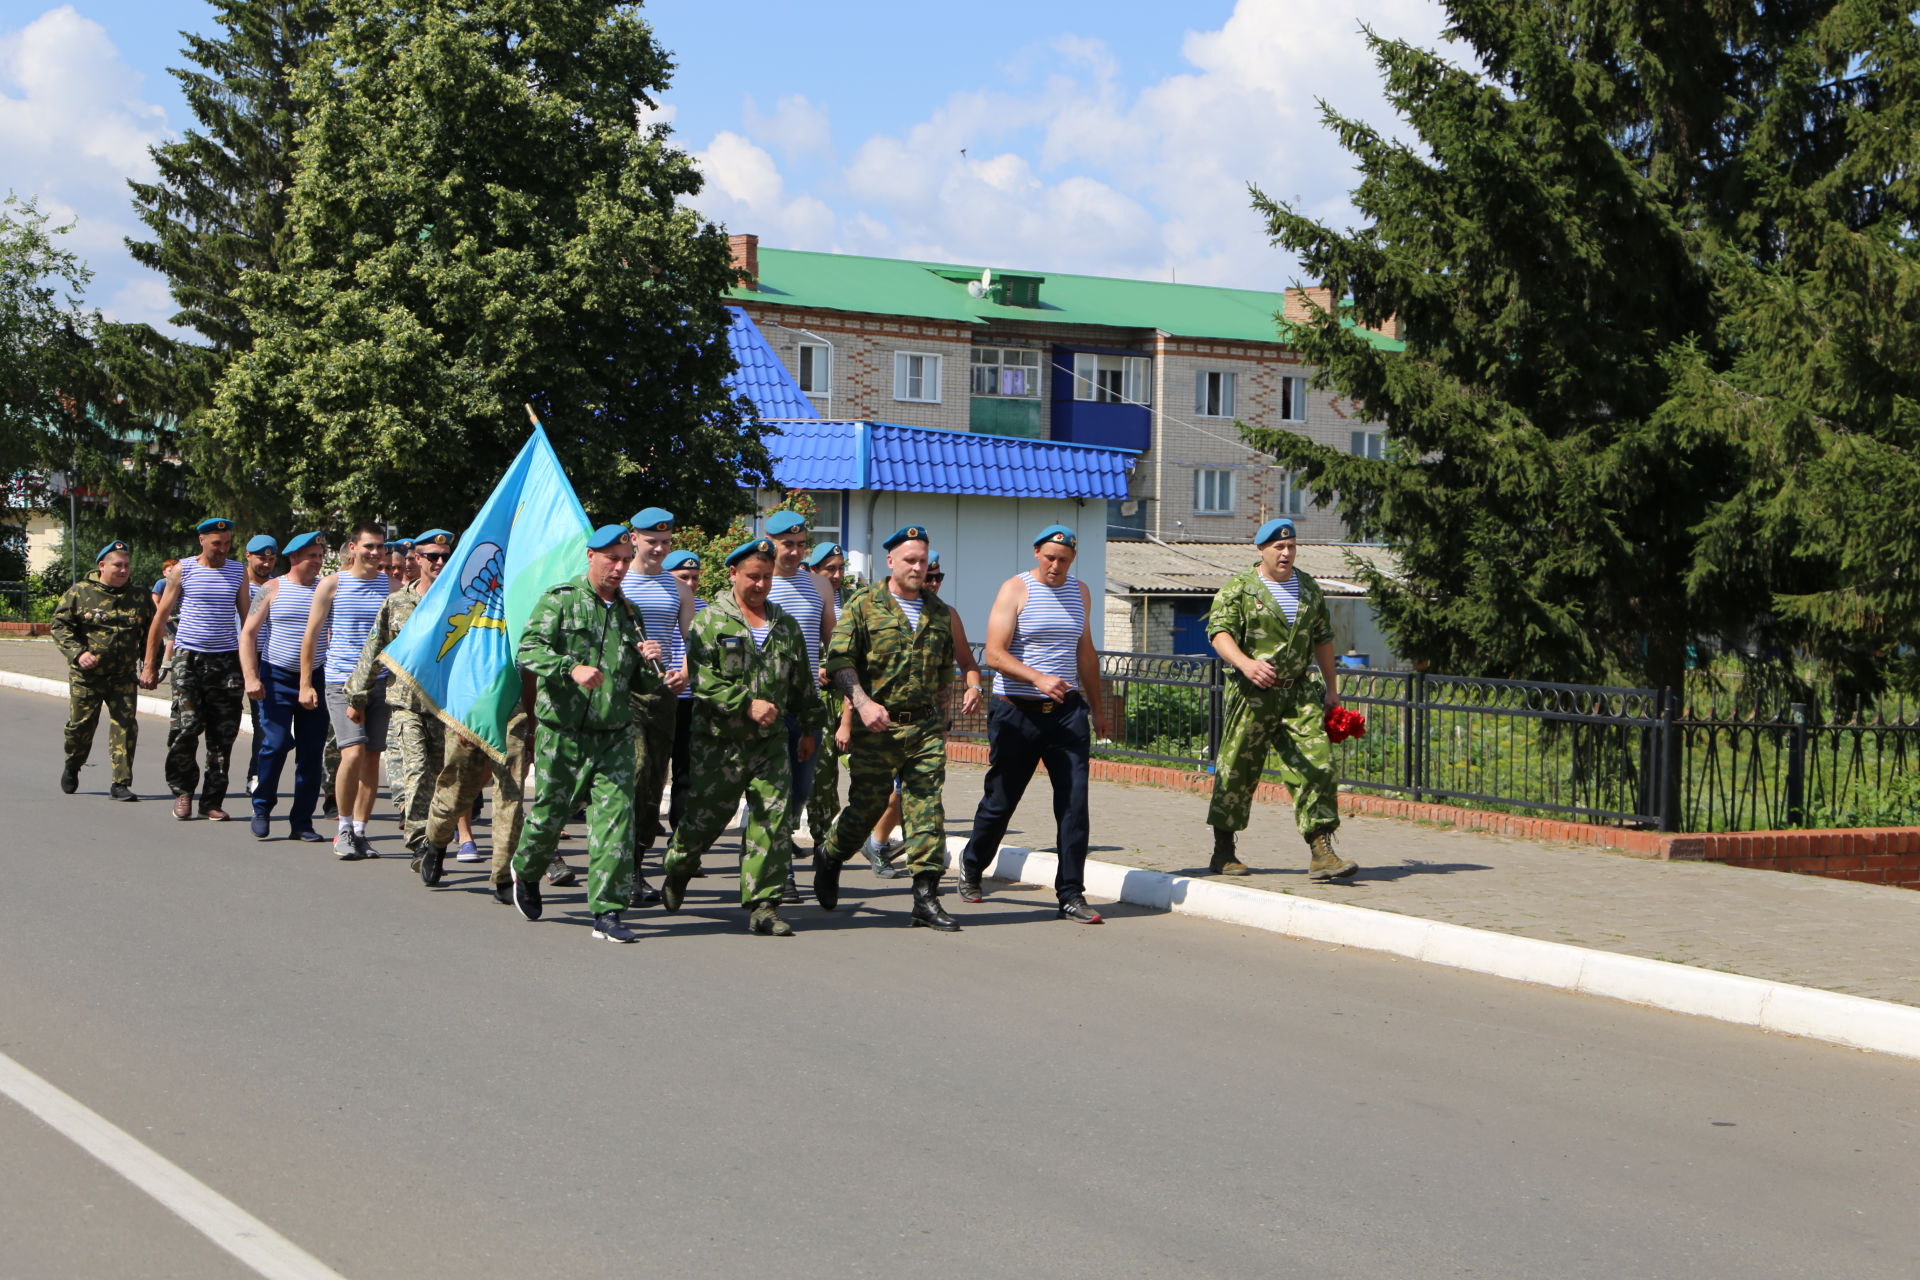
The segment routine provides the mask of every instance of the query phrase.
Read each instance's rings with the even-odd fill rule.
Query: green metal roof
[[[1265,342],[1282,341],[1284,293],[1007,269],[1006,275],[1040,279],[1038,307],[1012,306],[970,296],[962,280],[979,278],[982,267],[778,249],[758,248],[758,287],[731,289],[730,299],[842,311],[922,317],[969,325],[996,322],[1085,325],[1161,330],[1180,337]],[[1362,330],[1377,348],[1400,351],[1402,342]]]

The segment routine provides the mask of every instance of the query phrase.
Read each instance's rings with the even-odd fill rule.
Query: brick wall
[[[861,419],[963,431],[969,428],[970,408],[969,360],[972,342],[967,327],[908,317],[871,316],[776,307],[745,300],[740,305],[750,313],[770,345],[797,380],[799,373],[799,346],[816,341],[809,333],[828,340],[833,349],[830,393],[815,393],[809,396],[821,414],[840,420]],[[939,404],[894,400],[894,355],[904,350],[941,356]]]

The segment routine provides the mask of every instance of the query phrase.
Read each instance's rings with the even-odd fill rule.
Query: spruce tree
[[[1372,579],[1380,617],[1401,652],[1447,672],[1679,687],[1693,646],[1750,635],[1769,612],[1766,584],[1745,573],[1701,573],[1701,531],[1754,482],[1754,453],[1724,418],[1672,411],[1683,380],[1730,367],[1740,341],[1717,268],[1731,258],[1764,264],[1779,258],[1780,215],[1760,198],[1754,133],[1794,48],[1832,0],[1763,0],[1683,7],[1586,0],[1449,0],[1450,30],[1478,63],[1467,67],[1400,42],[1373,41],[1389,100],[1420,138],[1408,147],[1328,110],[1326,119],[1359,163],[1361,228],[1341,234],[1255,191],[1276,240],[1347,302],[1291,336],[1328,384],[1388,431],[1388,456],[1379,462],[1348,456],[1283,432],[1249,431],[1249,439],[1304,474],[1319,500],[1334,499],[1396,550],[1404,579]],[[1788,148],[1806,164],[1831,163],[1845,138],[1815,122]],[[1392,316],[1404,327],[1405,352],[1377,351],[1344,323],[1382,324]]]
[[[287,249],[276,269],[251,273],[240,284],[254,345],[227,369],[208,426],[233,460],[286,486],[295,506],[336,519],[381,517],[405,526],[425,521],[457,527],[480,503],[527,434],[522,402],[534,404],[594,518],[618,517],[659,500],[690,520],[722,523],[741,503],[740,481],[765,480],[765,456],[743,410],[721,383],[732,367],[721,293],[733,280],[725,236],[682,203],[700,188],[696,169],[659,126],[640,127],[636,113],[664,90],[671,63],[632,5],[603,0],[340,0],[325,62],[308,65],[298,83],[312,114],[299,135]]]

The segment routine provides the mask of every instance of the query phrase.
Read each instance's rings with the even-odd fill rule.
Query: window
[[[1280,420],[1299,422],[1306,420],[1306,378],[1297,376],[1285,376],[1280,379]]]
[[[971,357],[971,392],[976,396],[1038,398],[1040,391],[1040,352],[1033,349],[973,347]]]
[[[1293,472],[1283,470],[1278,473],[1278,514],[1296,516],[1303,514],[1305,503],[1305,489]]]
[[[1357,431],[1350,432],[1350,452],[1355,456],[1375,460],[1384,459],[1384,432],[1376,431]]]
[[[1234,490],[1234,473],[1228,470],[1196,470],[1195,475],[1195,490],[1194,507],[1196,514],[1228,515],[1232,513]]]
[[[1145,405],[1150,403],[1150,360],[1141,357],[1076,353],[1074,357],[1074,399],[1083,401]]]
[[[1195,407],[1197,415],[1215,417],[1233,417],[1235,413],[1236,374],[1230,372],[1210,371],[1199,371],[1196,375],[1196,398]]]
[[[934,403],[940,402],[940,371],[941,357],[937,355],[907,352],[896,352],[894,367],[894,400]]]
[[[802,392],[815,393],[825,393],[831,390],[831,348],[823,344],[813,344],[801,343],[798,348],[798,383]]]

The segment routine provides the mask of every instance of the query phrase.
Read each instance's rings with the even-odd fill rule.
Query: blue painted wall
[[[1152,412],[1149,407],[1074,400],[1073,357],[1075,353],[1099,350],[1105,354],[1120,354],[1109,350],[1083,347],[1055,346],[1052,355],[1052,411],[1049,436],[1054,441],[1119,448],[1142,452],[1151,447]]]

